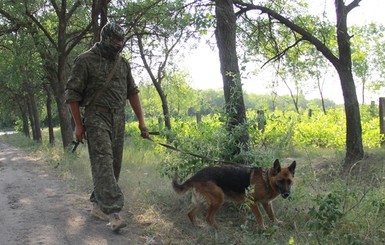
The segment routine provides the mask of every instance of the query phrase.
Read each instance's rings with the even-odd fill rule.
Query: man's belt
[[[86,107],[87,110],[92,110],[100,112],[110,113],[114,114],[119,112],[123,110],[122,109],[116,108],[110,108],[102,106],[97,105],[93,105],[93,106]]]

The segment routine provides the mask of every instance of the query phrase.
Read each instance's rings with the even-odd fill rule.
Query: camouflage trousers
[[[119,113],[102,112],[89,109],[89,110],[86,109],[84,122],[86,131],[89,155],[91,164],[91,168],[93,183],[93,191],[90,198],[90,201],[98,204],[102,211],[108,214],[116,212],[120,212],[124,204],[124,196],[118,184],[118,181],[121,169],[124,139],[124,130],[125,120],[123,108]]]

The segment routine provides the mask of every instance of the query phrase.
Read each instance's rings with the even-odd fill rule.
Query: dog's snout
[[[290,193],[291,192],[285,192],[281,193],[281,196],[286,199],[287,198],[289,197]]]

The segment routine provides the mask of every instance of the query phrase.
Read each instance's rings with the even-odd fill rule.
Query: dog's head
[[[293,183],[293,180],[295,172],[296,165],[296,161],[294,161],[287,167],[281,167],[280,163],[278,159],[277,158],[274,162],[273,166],[271,169],[272,172],[270,178],[270,183],[273,188],[284,198],[286,198],[290,195],[291,187]]]

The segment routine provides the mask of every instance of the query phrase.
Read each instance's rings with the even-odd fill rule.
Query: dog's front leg
[[[270,202],[266,202],[262,203],[262,205],[269,217],[271,221],[275,223],[275,224],[282,225],[283,223],[283,222],[277,219],[274,212],[271,200]]]
[[[264,224],[264,222],[257,203],[255,203],[251,205],[251,209],[256,219],[260,226],[264,229],[266,228]]]

